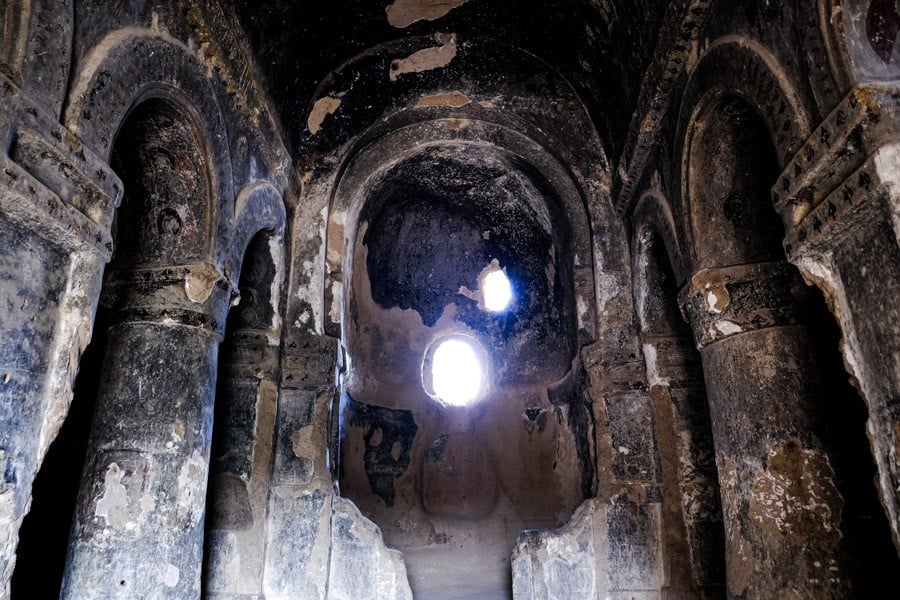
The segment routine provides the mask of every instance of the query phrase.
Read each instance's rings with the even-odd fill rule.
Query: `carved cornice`
[[[303,389],[320,390],[334,385],[337,360],[339,349],[337,339],[329,336],[303,335],[284,340],[282,358],[282,387]]]
[[[122,183],[105,161],[93,153],[55,119],[4,75],[0,74],[0,209],[8,218],[40,235],[52,244],[66,251],[89,250],[97,252],[106,260],[111,256],[112,245],[109,233],[113,212],[121,200]]]
[[[895,146],[900,139],[897,134],[900,114],[900,93],[896,88],[861,86],[854,89],[818,127],[782,173],[772,191],[773,201],[785,224],[787,234],[785,245],[789,258],[794,259],[808,251],[832,245],[838,232],[853,222],[861,222],[853,217],[871,209],[880,210],[887,188],[894,185],[896,167],[883,168],[888,163],[897,163]]]
[[[661,31],[661,39],[643,81],[637,107],[632,119],[619,165],[613,196],[616,211],[623,215],[631,203],[640,180],[656,143],[661,123],[669,108],[676,85],[683,74],[694,44],[698,37],[713,0],[683,0],[670,3],[663,23],[672,24]]]

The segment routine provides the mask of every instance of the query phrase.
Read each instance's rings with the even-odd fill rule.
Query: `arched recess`
[[[74,24],[74,9],[72,0],[1,0],[0,5],[0,16],[2,27],[0,31],[0,69],[52,114],[55,118],[59,117],[65,97],[68,81]]]
[[[104,283],[92,338],[81,360],[70,412],[40,471],[33,496],[33,509],[23,530],[22,562],[16,575],[19,581],[30,587],[37,569],[44,575],[38,579],[49,595],[58,595],[68,542],[66,532],[74,516],[79,488],[78,473],[104,452],[100,439],[110,432],[94,430],[94,441],[88,441],[95,404],[112,413],[96,420],[115,419],[116,405],[109,406],[116,387],[132,377],[150,377],[151,367],[145,373],[133,368],[131,352],[143,347],[148,357],[165,353],[165,342],[149,332],[136,344],[134,336],[142,337],[139,323],[155,321],[169,315],[194,327],[215,327],[213,319],[187,301],[166,306],[167,289],[211,254],[212,232],[212,184],[207,167],[211,160],[205,149],[198,126],[184,107],[184,100],[169,92],[166,96],[146,94],[126,116],[118,135],[120,142],[110,151],[111,165],[126,185],[125,199],[117,211],[112,225],[115,250]],[[143,443],[139,437],[122,445]]]
[[[676,172],[676,187],[679,191],[673,210],[683,218],[686,240],[700,240],[707,232],[700,229],[687,201],[691,194],[687,187],[691,183],[685,176],[691,154],[690,149],[696,135],[704,133],[700,125],[714,122],[709,117],[726,97],[737,100],[731,103],[732,110],[722,112],[733,131],[741,130],[741,118],[759,119],[763,124],[766,132],[771,132],[758,137],[757,142],[768,139],[774,148],[774,156],[766,152],[769,162],[780,169],[802,146],[811,132],[811,121],[807,110],[784,70],[767,50],[751,39],[729,36],[720,39],[710,45],[693,70],[683,92],[676,128],[674,156],[680,164]],[[699,264],[696,247],[692,244],[686,250],[685,260],[692,266]],[[739,152],[740,148],[729,147],[725,151]]]
[[[663,552],[667,566],[669,593],[677,597],[724,597],[725,572],[723,523],[714,449],[703,371],[690,328],[681,315],[678,304],[678,292],[686,276],[668,203],[659,192],[651,191],[642,196],[632,214],[632,249],[635,302],[647,371],[647,381],[653,401],[655,434],[658,442],[662,480]]]
[[[156,95],[144,90],[136,105],[128,112],[110,151],[111,163],[125,185],[125,197],[113,223],[116,250],[105,277],[93,343],[104,346],[95,389],[87,381],[74,401],[96,404],[73,527],[61,597],[114,597],[146,594],[164,584],[174,593],[189,595],[195,586],[191,572],[199,569],[202,546],[202,498],[194,497],[204,490],[217,350],[229,288],[209,265],[214,239],[214,182],[211,171],[215,160],[209,153],[202,129],[188,103],[171,90]],[[132,494],[113,512],[103,510],[106,485],[113,481]],[[102,587],[95,582],[98,560],[113,574]],[[154,499],[154,514],[146,512],[148,498]],[[123,404],[123,394],[132,400]]]
[[[329,256],[342,256],[342,265],[327,270],[342,282],[340,321],[350,367],[342,385],[341,490],[381,527],[389,544],[403,548],[414,592],[426,594],[446,586],[451,573],[464,567],[471,579],[458,587],[508,586],[510,550],[522,528],[555,528],[595,489],[592,419],[579,390],[582,378],[577,346],[592,337],[592,322],[577,320],[574,256],[591,252],[579,191],[559,164],[526,137],[478,122],[461,131],[455,123],[436,121],[405,127],[370,143],[346,166],[335,192],[330,212],[343,215],[343,235],[328,239]],[[429,342],[453,332],[479,341],[484,351],[492,389],[472,411],[448,409],[425,396],[421,376]],[[477,276],[494,258],[513,281],[519,301],[507,316],[492,317],[458,292],[460,288],[478,290]],[[403,513],[417,529],[436,529],[431,537],[390,526]],[[570,457],[566,465],[550,461],[561,446]],[[592,304],[592,288],[586,287],[578,301]],[[379,446],[400,451],[399,457],[377,452]],[[452,486],[445,480],[445,469],[459,477]],[[487,526],[487,522],[505,522],[509,529]],[[395,336],[409,336],[409,343],[390,341]],[[416,143],[426,131],[433,141]],[[514,218],[518,228],[510,231],[507,219]],[[413,309],[397,313],[393,303]]]
[[[595,305],[584,306],[584,322],[595,322],[598,330],[591,340],[601,342],[608,351],[634,357],[634,335],[623,343],[619,324],[631,321],[632,307],[629,295],[620,291],[630,289],[627,234],[610,205],[610,168],[590,118],[569,84],[531,54],[485,39],[450,36],[437,41],[432,36],[409,39],[379,46],[352,60],[323,81],[313,101],[297,167],[304,185],[291,228],[300,236],[293,243],[300,252],[293,252],[292,284],[301,298],[288,306],[288,320],[310,334],[340,335],[330,289],[329,271],[341,262],[340,247],[330,240],[339,240],[344,227],[344,212],[329,207],[341,172],[359,149],[385,134],[412,125],[447,119],[458,124],[463,136],[466,129],[492,126],[507,136],[520,135],[541,147],[568,171],[581,196],[579,211],[600,229],[585,227],[591,256],[579,255],[582,272],[575,280],[592,287]],[[454,52],[449,63],[421,72],[413,71],[390,77],[392,67],[420,49],[438,46]],[[593,316],[600,309],[611,316],[607,321],[596,321]],[[524,88],[519,73],[529,73]],[[540,81],[531,76],[537,71],[545,75]],[[367,86],[354,85],[365,79]]]
[[[110,160],[114,141],[127,114],[143,100],[156,97],[170,97],[179,104],[202,133],[203,155],[213,157],[210,174],[214,201],[211,207],[212,229],[210,263],[223,266],[231,250],[229,242],[233,228],[235,194],[226,126],[215,90],[196,54],[180,41],[165,34],[139,28],[125,28],[111,33],[98,42],[84,57],[82,70],[74,75],[63,113],[63,124],[98,155]]]
[[[84,457],[85,467],[61,597],[128,597],[166,590],[175,595],[191,596],[201,561],[203,508],[217,352],[230,288],[218,266],[230,250],[233,197],[227,141],[213,90],[195,56],[177,42],[138,28],[111,33],[87,57],[85,69],[74,78],[64,124],[110,162],[126,184],[125,199],[114,217],[115,251],[105,279],[91,347],[85,354],[72,411],[74,419],[51,453]],[[146,490],[127,499],[115,516],[93,506],[103,498],[102,486],[114,480],[124,489]],[[119,574],[106,590],[94,585],[98,560]],[[77,471],[80,465],[48,459],[46,467]],[[148,497],[157,503],[154,516],[146,512]],[[86,439],[95,398],[93,434]],[[72,497],[60,511],[72,515]],[[162,524],[169,518],[180,520],[178,525]],[[127,389],[132,395],[127,403],[122,401]],[[120,540],[111,545],[103,536]],[[136,410],[121,413],[126,405]],[[177,493],[156,493],[163,488]]]
[[[824,333],[835,329],[818,292],[804,285],[797,270],[786,261],[782,244],[784,232],[769,194],[781,171],[808,131],[805,118],[778,67],[762,54],[749,68],[746,49],[719,44],[700,63],[687,86],[679,119],[680,207],[691,249],[689,277],[679,296],[701,352],[708,393],[726,533],[725,549],[728,593],[750,597],[773,597],[814,580],[823,560],[832,560],[832,578],[816,587],[824,597],[843,597],[850,590],[866,590],[874,575],[866,570],[874,557],[858,560],[860,555],[886,543],[886,531],[860,533],[859,517],[884,519],[871,511],[875,494],[871,485],[861,485],[845,461],[848,454],[871,466],[861,418],[862,403],[847,383],[848,376],[838,368],[837,340]],[[782,493],[788,489],[797,499],[783,518],[759,508]],[[788,559],[795,566],[790,572],[778,572],[774,565]],[[821,500],[816,511],[809,510],[812,494]],[[751,554],[753,569],[739,568]],[[779,488],[767,488],[767,481],[779,481]]]
[[[299,170],[303,188],[294,217],[291,280],[285,349],[311,347],[309,340],[325,335],[340,337],[349,323],[344,317],[355,309],[346,292],[354,273],[349,257],[358,245],[357,230],[368,184],[422,153],[474,147],[491,152],[550,185],[548,189],[557,197],[559,220],[571,228],[570,248],[578,348],[591,345],[592,367],[639,360],[638,341],[633,326],[627,236],[609,201],[609,168],[593,126],[576,94],[552,70],[529,54],[491,41],[450,36],[409,39],[371,49],[342,67],[322,84],[312,102]],[[440,48],[447,61],[424,71],[400,69],[408,56],[428,48]],[[587,382],[581,371],[580,356],[575,358],[571,374],[551,393],[581,397]],[[317,450],[321,456],[335,457],[333,448]],[[339,366],[353,370],[353,356]],[[270,549],[272,560],[276,562],[278,549]],[[526,415],[517,419],[536,426]],[[583,449],[592,456],[594,447]]]

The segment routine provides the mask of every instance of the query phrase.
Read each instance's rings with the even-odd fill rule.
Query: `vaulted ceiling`
[[[667,2],[660,0],[337,0],[326,1],[260,0],[235,0],[232,6],[259,65],[262,76],[278,109],[291,147],[297,149],[316,88],[328,74],[367,49],[394,40],[437,33],[455,33],[468,38],[486,38],[521,49],[545,61],[566,78],[586,104],[613,165],[618,160],[647,65],[653,54]]]

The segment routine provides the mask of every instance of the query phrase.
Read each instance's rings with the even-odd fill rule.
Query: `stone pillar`
[[[891,524],[895,546],[900,550],[900,293],[900,146],[895,139],[900,128],[900,99],[895,88],[880,86],[856,86],[819,127],[787,166],[773,189],[773,200],[785,223],[787,258],[798,267],[805,278],[822,289],[843,334],[841,347],[845,364],[866,402],[869,416],[867,428],[879,474],[878,483],[881,500]]]
[[[223,350],[216,402],[215,442],[210,467],[210,504],[208,508],[205,583],[206,597],[223,600],[262,596],[262,579],[264,560],[267,493],[269,488],[277,395],[278,345],[272,345],[268,331],[240,329],[229,333]]]
[[[57,118],[0,73],[0,558],[0,598],[6,598],[14,566],[19,528],[31,502],[32,482],[67,413],[81,353],[89,340],[104,265],[110,257],[112,245],[109,230],[113,211],[120,198],[121,182],[106,163],[60,125]]]
[[[282,378],[276,421],[272,477],[268,500],[266,564],[264,570],[264,589],[266,598],[280,599],[301,598],[324,600],[328,597],[329,581],[329,554],[332,544],[332,507],[334,499],[334,487],[329,459],[337,460],[329,455],[329,418],[333,396],[337,343],[333,338],[322,336],[294,336],[285,346],[282,362]]]
[[[653,403],[662,477],[663,515],[665,530],[666,583],[671,593],[704,598],[721,597],[725,582],[722,514],[712,434],[710,427],[708,404],[700,359],[691,336],[686,333],[665,335],[645,333],[643,337],[650,393]]]
[[[599,512],[603,519],[606,538],[598,549],[600,555],[591,557],[599,571],[599,598],[659,598],[664,579],[661,537],[662,533],[662,502],[658,445],[655,433],[653,405],[646,383],[646,369],[643,361],[638,360],[616,363],[607,362],[608,353],[599,343],[595,348],[588,347],[581,351],[590,380],[589,390],[597,422],[598,496],[605,504]]]
[[[816,405],[821,392],[809,331],[801,321],[800,302],[807,289],[791,264],[774,262],[702,270],[692,277],[679,295],[701,352],[709,403],[724,517],[727,590],[729,597],[769,599],[786,597],[843,598],[850,593],[844,557],[840,552],[842,498],[836,486],[829,456],[821,438]]]
[[[115,273],[106,284],[104,303],[114,307],[85,469],[76,510],[61,598],[76,600],[123,598],[199,598],[203,543],[203,525],[218,350],[230,289],[214,267],[206,264]]]
[[[338,347],[336,340],[328,337],[291,335],[286,338],[281,368],[282,378],[276,424],[272,477],[268,501],[266,550],[264,572],[264,592],[266,600],[343,600],[413,600],[401,552],[385,547],[379,528],[360,513],[353,503],[336,495],[333,466],[338,458],[330,453],[337,448],[337,415],[331,415],[335,387],[334,378]]]
[[[550,600],[556,598],[583,600],[640,598],[644,600],[659,599],[664,578],[661,540],[662,512],[658,457],[652,403],[646,387],[644,362],[633,360],[611,364],[604,358],[611,354],[600,344],[583,348],[582,357],[590,379],[590,394],[596,424],[597,474],[597,497],[585,500],[565,527],[556,530],[522,532],[512,556],[513,597],[517,600]]]

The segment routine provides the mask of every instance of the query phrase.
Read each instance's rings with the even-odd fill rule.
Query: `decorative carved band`
[[[199,264],[139,269],[124,271],[112,271],[107,276],[101,297],[101,304],[113,310],[113,322],[125,322],[144,321],[191,326],[209,330],[220,335],[224,332],[225,320],[232,289],[227,278],[213,265],[206,263]]]
[[[701,271],[693,276],[679,294],[679,302],[692,327],[697,345],[700,349],[738,334],[772,327],[796,324],[800,322],[798,305],[808,293],[808,289],[793,266],[785,262],[772,262],[707,269]]]
[[[773,201],[786,226],[786,249],[791,260],[822,244],[834,244],[835,229],[858,220],[852,216],[862,212],[864,205],[878,205],[884,195],[884,180],[891,170],[879,169],[892,155],[900,114],[900,96],[871,86],[855,88],[819,126],[783,172],[772,191]]]

